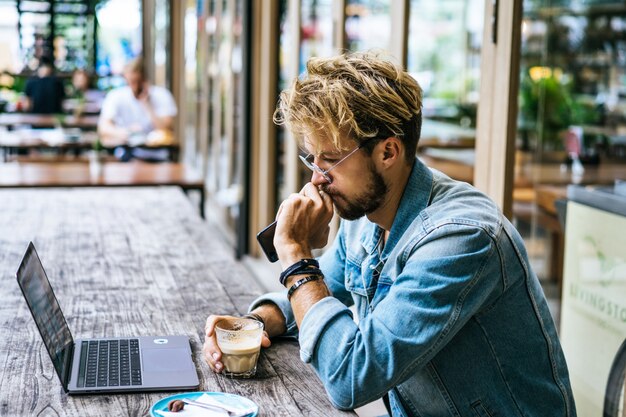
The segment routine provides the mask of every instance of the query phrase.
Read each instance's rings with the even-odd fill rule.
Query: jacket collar
[[[433,175],[429,168],[416,158],[393,222],[389,237],[386,243],[382,255],[384,260],[393,249],[410,225],[423,209],[427,207],[431,197],[433,182]],[[372,253],[376,248],[378,243],[382,236],[383,229],[377,225],[365,219],[369,224],[368,232],[362,234],[361,239],[361,244],[368,253]]]

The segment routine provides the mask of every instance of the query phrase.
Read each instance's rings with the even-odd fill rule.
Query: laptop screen
[[[59,377],[64,387],[67,388],[67,382],[69,378],[69,362],[72,358],[73,339],[63,314],[33,244],[31,241],[17,272],[17,280],[29,307]]]

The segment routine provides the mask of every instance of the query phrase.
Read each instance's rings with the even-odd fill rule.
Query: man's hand
[[[203,354],[206,361],[212,370],[217,373],[221,373],[225,369],[221,360],[222,353],[218,346],[215,331],[215,324],[220,320],[226,318],[236,318],[232,316],[216,315],[210,315],[207,319],[205,327],[205,341],[203,347]],[[264,330],[261,342],[261,347],[265,348],[269,347],[271,343],[267,332]]]
[[[98,133],[100,137],[102,144],[107,147],[113,147],[122,145],[127,144],[128,139],[131,133],[129,129],[119,126],[115,125],[113,119],[108,119],[100,118],[98,125]]]
[[[277,216],[277,224],[274,242],[279,258],[285,267],[304,257],[309,257],[312,249],[320,248],[326,245],[329,233],[329,224],[333,215],[333,206],[332,199],[324,193],[319,191],[312,183],[307,183],[299,193],[290,195],[280,206]]]
[[[149,94],[149,92],[150,86],[148,82],[144,82],[142,86],[138,96],[136,97],[138,101],[145,105],[150,105]]]

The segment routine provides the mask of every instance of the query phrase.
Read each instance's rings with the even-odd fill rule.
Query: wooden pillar
[[[519,68],[522,4],[522,0],[507,1],[501,0],[485,0],[485,12],[483,42],[481,57],[481,77],[480,102],[478,107],[477,126],[476,155],[474,177],[474,185],[492,198],[501,208],[507,217],[512,217],[512,204],[517,108],[517,101],[519,86]]]
[[[154,34],[155,0],[141,0],[142,28],[142,58],[143,56],[145,74],[148,80],[152,82],[154,81],[155,70],[154,47],[155,49]]]
[[[262,7],[254,7],[254,22],[252,72],[253,76],[252,85],[253,109],[252,108],[251,167],[250,190],[252,205],[250,212],[249,242],[255,242],[256,232],[273,220],[275,215],[273,202],[276,191],[275,187],[276,141],[276,127],[273,122],[272,116],[276,105],[277,93],[279,33],[278,20],[279,0],[265,0]],[[257,256],[261,253],[257,244],[251,244],[250,249],[252,254]]]
[[[338,0],[333,2],[333,22],[332,26],[333,30],[333,44],[336,54],[341,54],[345,52],[347,40],[346,42],[345,22],[346,16],[345,10],[346,6],[346,0]]]
[[[178,108],[178,114],[175,121],[174,128],[174,137],[177,138],[181,148],[179,155],[185,155],[185,150],[186,138],[184,137],[185,129],[184,129],[186,117],[185,77],[184,70],[184,21],[186,2],[174,0],[170,0],[170,10],[171,14],[170,29],[171,48],[170,52],[171,60],[171,90]]]
[[[410,7],[409,0],[394,0],[391,4],[391,13],[392,27],[390,41],[390,51],[392,55],[402,67],[406,69],[407,63],[408,43]]]

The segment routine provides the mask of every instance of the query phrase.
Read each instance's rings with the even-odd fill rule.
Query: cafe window
[[[330,0],[303,0],[301,3],[301,31],[299,65],[299,74],[303,73],[306,69],[305,66],[308,59],[312,57],[328,57],[333,55],[335,51],[332,38],[333,24],[332,20],[333,12],[333,2]]]
[[[478,0],[451,0],[440,2],[421,0],[412,0],[410,4],[407,70],[420,84],[423,90],[423,121],[421,138],[418,147],[419,156],[430,166],[438,169],[456,179],[472,183],[475,153],[474,146],[476,135],[476,120],[479,95],[481,46],[483,34],[484,1]]]
[[[195,158],[201,157],[197,147],[197,137],[199,114],[198,108],[199,90],[199,61],[203,56],[200,52],[200,44],[199,40],[202,36],[202,32],[197,29],[201,27],[202,15],[202,9],[196,0],[187,0],[185,5],[183,18],[184,44],[184,66],[183,70],[185,82],[185,99],[183,116],[184,120],[183,136],[186,140],[187,147],[184,151],[190,155],[189,163],[195,164]],[[165,56],[159,58],[160,53],[157,46],[155,52],[156,76],[160,78],[158,74],[163,71],[162,77],[165,77],[164,68],[159,69],[159,61],[163,60],[163,65]],[[156,20],[162,19],[157,15]]]
[[[611,0],[582,2],[544,1],[525,1],[522,28],[519,102],[514,207],[518,228],[524,232],[530,254],[536,270],[546,286],[551,284],[555,293],[559,294],[563,271],[563,230],[557,217],[558,200],[566,197],[567,184],[611,185],[616,179],[626,178],[626,7],[622,1]]]
[[[53,56],[58,71],[70,71],[76,68],[84,68],[92,70],[95,65],[96,40],[95,36],[96,24],[93,2],[81,0],[55,1],[15,1],[18,15],[17,25],[19,34],[19,44],[22,62],[26,68],[34,70],[38,64],[38,59],[42,56]]]
[[[346,46],[349,51],[364,51],[369,50],[390,51],[391,21],[391,1],[371,0],[346,0],[345,17],[345,31],[347,45]]]
[[[278,86],[277,97],[280,92],[288,87],[290,82],[294,75],[290,70],[290,64],[295,58],[293,52],[294,50],[293,43],[298,41],[293,38],[292,26],[300,23],[289,20],[289,2],[286,0],[279,1],[279,26],[280,30],[278,38],[279,47],[278,60]],[[275,194],[273,198],[276,212],[280,204],[292,191],[287,184],[286,173],[287,159],[289,156],[286,151],[288,134],[284,126],[277,126],[276,131],[276,151]]]
[[[336,49],[333,43],[333,2],[329,0],[305,0],[301,2],[300,25],[300,37],[298,61],[298,75],[302,74],[306,72],[306,64],[309,59],[313,57],[329,57],[335,55]],[[297,167],[296,190],[300,190],[311,178],[311,171],[298,160],[293,159]]]
[[[100,3],[95,7],[98,26],[97,31],[96,72],[99,77],[98,86],[102,89],[106,89],[124,84],[121,74],[126,63],[141,53],[142,46],[141,4],[139,0],[111,0],[107,2]]]
[[[205,29],[208,36],[209,50],[206,71],[208,86],[209,106],[207,155],[205,164],[206,170],[207,188],[209,192],[209,206],[218,218],[229,238],[234,241],[240,215],[240,206],[243,196],[243,185],[245,153],[240,130],[243,122],[242,118],[243,52],[242,48],[243,36],[243,0],[224,0],[209,3],[209,10]]]
[[[19,34],[18,29],[15,23],[19,18],[16,6],[15,1],[0,1],[0,71],[16,72],[20,71],[23,65],[20,58],[19,39]],[[4,83],[0,82],[0,86],[5,87]]]
[[[330,57],[336,52],[333,43],[333,2],[329,0],[305,0],[298,2],[283,0],[280,2],[279,15],[280,29],[279,40],[279,73],[277,99],[279,92],[289,87],[294,78],[306,72],[306,62],[313,57]],[[275,210],[288,195],[301,189],[311,178],[311,172],[297,160],[297,151],[294,145],[295,141],[286,130],[284,126],[277,126],[277,158],[275,182],[276,181]],[[297,29],[297,35],[294,35],[294,24]]]
[[[171,10],[169,0],[155,0],[154,5],[153,47],[154,49],[154,77],[153,81],[155,85],[162,86],[171,90],[171,41],[170,37],[171,27]],[[185,17],[185,39],[186,45],[195,44],[195,38],[197,31],[197,27],[190,28],[188,20],[195,15],[195,1],[188,2],[187,11]],[[188,55],[186,48],[185,52],[186,60]],[[190,65],[190,63],[185,64]]]

